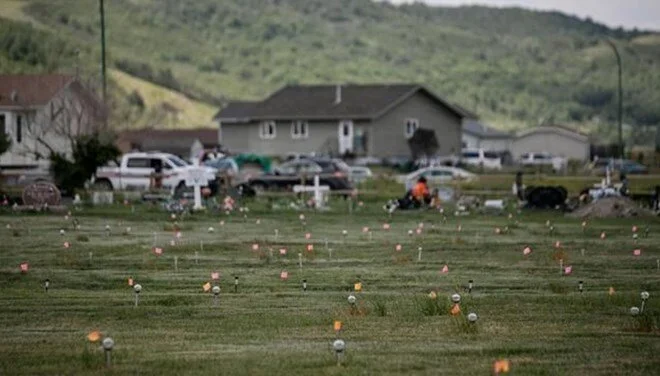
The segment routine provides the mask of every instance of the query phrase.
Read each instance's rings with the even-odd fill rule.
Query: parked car
[[[567,162],[565,158],[560,157],[556,157],[548,153],[542,152],[523,153],[520,158],[520,164],[525,167],[534,166],[548,166],[552,167],[553,171],[557,172],[563,170],[566,166]]]
[[[602,176],[606,175],[606,170],[609,166],[611,172],[624,173],[629,175],[640,174],[648,174],[649,171],[647,167],[637,162],[631,160],[627,160],[615,159],[608,158],[606,159],[599,159],[593,162],[592,172],[597,175]]]
[[[233,158],[221,158],[216,159],[203,161],[203,164],[216,169],[218,173],[223,174],[228,174],[234,176],[238,174],[239,170],[238,165]]]
[[[354,165],[357,166],[383,165],[383,159],[375,157],[359,157],[354,160]]]
[[[424,176],[427,180],[427,184],[431,187],[448,183],[454,181],[462,180],[465,181],[471,181],[476,179],[477,175],[460,168],[443,166],[435,166],[420,169],[409,174],[404,177],[403,181],[405,185],[406,191],[411,189],[420,177]]]
[[[502,162],[501,158],[497,153],[483,150],[484,149],[463,149],[461,156],[461,163],[471,166],[477,166],[489,169],[502,170]]]
[[[301,176],[304,175],[310,180],[306,183],[311,185],[311,181],[315,175],[319,175],[321,185],[327,185],[332,190],[347,190],[352,189],[352,185],[349,181],[347,172],[342,169],[346,168],[336,161],[331,159],[323,158],[301,158],[286,162],[273,169],[273,172],[254,177],[248,180],[248,185],[258,192],[267,190],[280,189],[290,190],[295,185],[301,184]]]
[[[372,171],[368,167],[362,166],[350,166],[349,176],[349,180],[354,184],[358,184],[366,180],[370,179],[373,175]]]
[[[139,190],[146,191],[152,187],[152,176],[157,169],[161,169],[163,174],[162,183],[163,188],[170,189],[172,194],[179,196],[189,189],[184,183],[190,171],[197,167],[187,163],[182,159],[172,154],[157,152],[138,152],[125,154],[117,161],[111,162],[109,166],[99,167],[92,179],[92,186],[98,190]],[[206,166],[201,166],[205,171],[205,176],[209,182],[209,186],[213,192],[217,191],[217,184],[216,179],[217,169]]]

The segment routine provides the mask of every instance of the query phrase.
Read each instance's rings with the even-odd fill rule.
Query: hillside
[[[610,37],[618,45],[624,62],[625,106],[624,122],[634,125],[660,125],[660,93],[657,89],[660,78],[660,35],[647,32],[612,29],[589,20],[583,20],[555,12],[538,12],[514,8],[506,9],[478,7],[438,8],[418,4],[401,6],[362,0],[250,0],[232,1],[194,0],[106,0],[107,32],[110,66],[114,69],[184,94],[190,99],[218,105],[230,98],[251,99],[262,98],[282,85],[294,83],[363,82],[422,82],[439,94],[479,114],[484,118],[502,127],[527,127],[547,120],[612,130],[616,117],[616,63],[611,48],[603,42]],[[96,69],[99,49],[98,2],[83,0],[24,0],[21,7],[13,5],[9,14],[19,21],[37,20],[38,28],[70,48],[84,50],[79,60],[89,69]],[[126,121],[135,118],[135,101],[130,98],[134,90],[120,79],[114,81],[116,100]],[[58,66],[70,69],[71,59],[47,57],[62,62]],[[33,69],[27,63],[12,61],[14,69]],[[0,68],[5,69],[6,59],[0,47]],[[143,112],[137,123],[148,123]],[[13,3],[17,0],[0,0],[0,4]]]

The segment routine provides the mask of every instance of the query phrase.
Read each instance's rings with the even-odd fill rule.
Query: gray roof
[[[460,118],[467,116],[463,111],[419,85],[413,84],[380,84],[358,85],[351,84],[347,85],[305,85],[287,86],[279,90],[261,102],[232,102],[218,113],[214,118],[228,122],[243,122],[251,120],[291,120],[295,119],[314,120],[326,120],[343,119],[364,120],[377,118],[402,101],[417,93],[421,92]],[[342,99],[336,102],[338,95]]]
[[[511,133],[501,131],[487,126],[477,121],[473,120],[466,120],[463,124],[463,131],[465,132],[481,138],[503,138],[514,137]]]

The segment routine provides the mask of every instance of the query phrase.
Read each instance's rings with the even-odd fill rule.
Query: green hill
[[[546,120],[611,129],[616,117],[616,63],[611,49],[604,41],[610,37],[619,46],[624,62],[624,122],[644,126],[660,124],[660,93],[657,88],[660,81],[660,35],[645,31],[616,29],[556,12],[541,12],[512,8],[506,9],[479,7],[440,8],[418,4],[399,6],[367,0],[251,0],[229,1],[199,0],[106,0],[108,46],[110,67],[184,94],[190,99],[218,105],[230,98],[251,99],[262,98],[282,85],[294,83],[349,82],[419,82],[502,127],[526,127]],[[41,33],[72,50],[79,49],[81,64],[91,71],[97,68],[99,51],[98,2],[83,0],[24,0],[21,7],[15,6],[16,0],[0,0],[11,3],[14,21],[0,19],[2,27],[32,20],[40,27],[22,31],[30,34]],[[134,92],[115,82],[114,98],[125,121],[135,118]],[[11,66],[15,70],[29,70],[35,67],[6,51],[6,41],[0,50],[0,69]],[[58,49],[54,57],[48,54],[43,57],[62,69],[71,69],[72,59]]]

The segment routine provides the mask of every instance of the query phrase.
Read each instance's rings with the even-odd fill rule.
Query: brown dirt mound
[[[597,200],[585,206],[579,208],[566,215],[576,218],[610,218],[625,217],[644,216],[653,215],[650,211],[641,208],[632,200],[626,197],[609,197]]]

